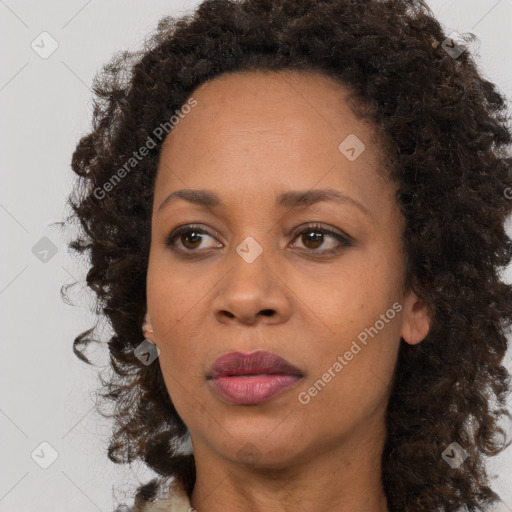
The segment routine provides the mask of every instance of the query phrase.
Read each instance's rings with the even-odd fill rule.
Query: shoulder
[[[152,502],[148,502],[141,504],[135,504],[130,512],[190,512],[192,508],[187,498],[187,501],[181,500],[177,500],[176,497],[169,497],[171,498],[160,499],[156,501]]]
[[[188,497],[185,491],[177,482],[173,482],[169,489],[168,494],[151,502],[144,501],[139,498],[136,498],[133,507],[125,511],[128,512],[192,512],[193,510]]]

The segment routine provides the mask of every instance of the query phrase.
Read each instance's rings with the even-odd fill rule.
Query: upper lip
[[[296,367],[286,360],[275,354],[262,350],[249,353],[244,353],[237,351],[227,353],[217,359],[210,368],[208,378],[215,378],[221,376],[260,374],[286,374],[299,376],[303,376],[302,372]]]

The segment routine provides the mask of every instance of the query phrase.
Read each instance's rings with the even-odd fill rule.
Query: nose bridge
[[[214,303],[215,314],[223,318],[228,317],[235,317],[244,322],[251,322],[257,320],[258,315],[271,316],[282,318],[287,316],[290,308],[289,301],[281,282],[276,276],[277,272],[273,263],[274,259],[271,254],[272,248],[264,244],[263,233],[245,237],[238,245],[234,246],[228,257],[230,269],[225,278]],[[260,238],[261,244],[256,238]]]
[[[236,287],[238,293],[245,289],[248,296],[257,293],[268,293],[275,278],[271,268],[271,249],[265,242],[261,233],[259,235],[252,236],[246,236],[234,249],[230,257],[232,269],[228,278],[232,287]],[[257,236],[260,242],[255,238]]]

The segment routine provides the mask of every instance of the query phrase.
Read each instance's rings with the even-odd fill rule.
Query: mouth
[[[296,367],[284,359],[274,354],[263,351],[258,351],[248,354],[237,352],[232,352],[218,358],[212,366],[207,378],[212,390],[223,399],[233,404],[244,405],[253,405],[265,402],[282,393],[296,384],[304,377],[303,373]]]

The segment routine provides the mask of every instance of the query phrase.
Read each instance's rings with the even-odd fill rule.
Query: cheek
[[[294,292],[303,306],[302,310],[311,316],[311,320],[319,327],[323,326],[326,333],[356,333],[372,324],[400,298],[399,289],[397,285],[400,281],[400,277],[394,264],[382,256],[377,255],[373,259],[369,254],[354,253],[353,257],[344,259],[343,264],[334,269],[324,273],[318,272],[293,282]]]
[[[160,349],[166,351],[176,350],[176,361],[190,366],[191,359],[195,354],[194,350],[198,350],[197,344],[189,341],[201,339],[201,326],[206,322],[205,307],[218,284],[218,275],[200,267],[185,269],[181,266],[173,265],[165,254],[158,254],[150,263],[147,275],[147,305],[150,312],[156,339],[161,345]]]
[[[399,311],[401,297],[397,285],[401,282],[389,260],[379,256],[372,260],[368,258],[363,262],[359,257],[359,263],[333,274],[329,278],[303,281],[298,295],[309,298],[305,302],[308,307],[303,309],[309,317],[307,332],[313,341],[304,340],[308,347],[308,360],[313,371],[308,380],[307,387],[317,380],[328,381],[329,393],[318,393],[324,396],[318,403],[329,402],[336,399],[336,393],[345,394],[347,390],[355,396],[376,393],[375,400],[383,387],[390,379],[395,365],[400,339],[401,324]]]
[[[189,325],[180,323],[168,332],[164,333],[164,337],[158,343],[160,349],[159,362],[162,373],[168,393],[179,415],[185,420],[190,417],[190,410],[199,407],[204,409],[204,400],[202,396],[204,385],[204,377],[201,365],[197,363],[202,361],[204,348],[193,342],[194,337],[190,337]]]
[[[162,271],[150,265],[147,276],[147,305],[150,312],[156,341],[160,351],[160,364],[172,399],[174,394],[182,394],[186,388],[192,392],[191,385],[199,376],[200,370],[194,361],[200,361],[201,347],[190,340],[200,339],[200,323],[197,317],[197,309],[201,304],[201,298],[205,295],[204,288],[197,283],[183,280],[176,272]]]
[[[400,341],[400,322],[399,315],[390,303],[381,307],[374,304],[365,308],[355,302],[348,302],[345,311],[332,316],[331,331],[316,340],[318,343],[310,347],[308,354],[310,373],[298,393],[302,392],[298,407],[309,417],[324,417],[321,428],[326,436],[343,430],[351,424],[363,421],[374,413],[376,409],[385,407],[397,358]],[[325,411],[330,411],[327,419]],[[381,313],[386,320],[382,320]]]
[[[199,298],[202,287],[192,284],[195,282],[188,278],[186,280],[183,275],[171,267],[157,266],[149,266],[147,276],[147,300],[152,316],[154,323],[164,322],[169,324],[169,329],[172,324],[177,323],[192,309],[194,304]]]

